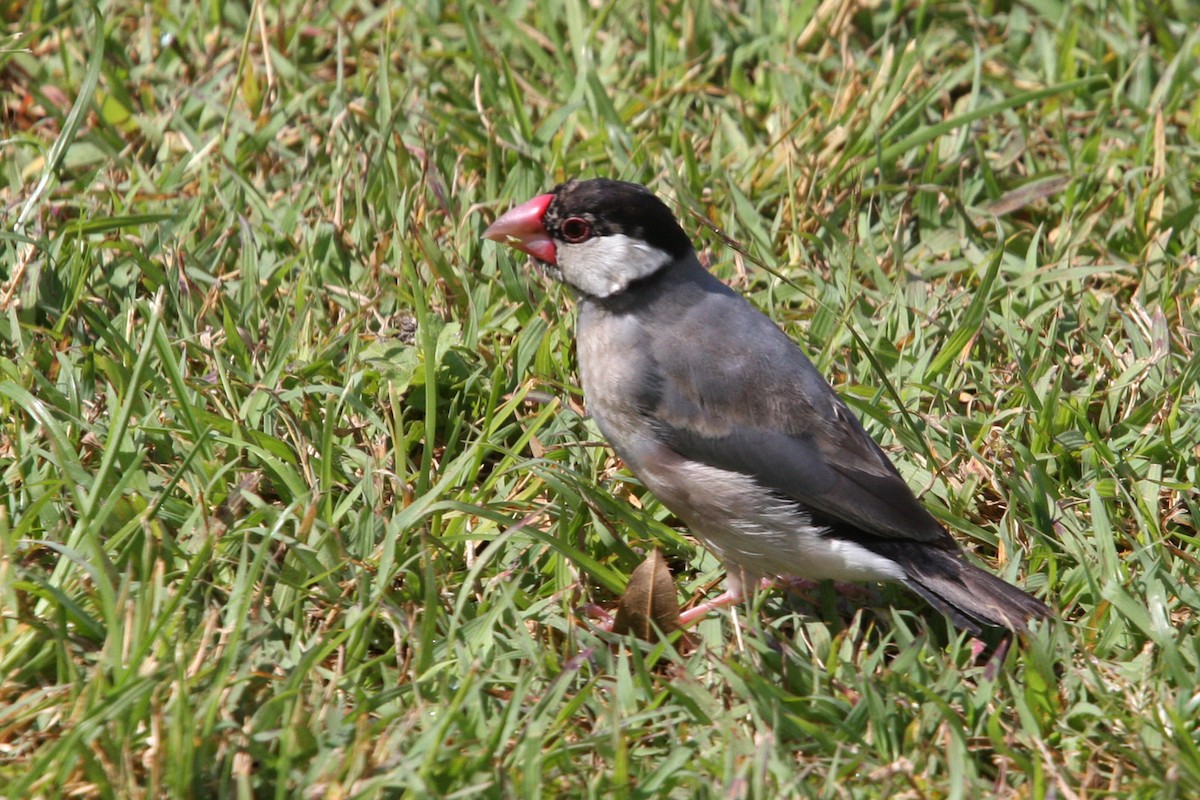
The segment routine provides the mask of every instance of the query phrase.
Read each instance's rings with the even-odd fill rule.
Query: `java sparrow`
[[[763,578],[790,577],[844,581],[900,581],[976,637],[986,629],[1024,630],[1029,619],[1049,616],[1051,610],[1039,600],[968,562],[954,539],[919,502],[880,447],[799,348],[774,323],[702,267],[692,245],[668,207],[642,185],[605,179],[567,182],[506,212],[483,235],[532,255],[549,275],[571,287],[578,301],[577,352],[586,405],[602,433],[628,467],[722,561],[727,570],[726,593],[685,613],[683,622],[692,622],[717,605],[738,601]]]

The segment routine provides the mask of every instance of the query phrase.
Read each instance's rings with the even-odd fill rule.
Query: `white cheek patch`
[[[622,292],[632,283],[655,273],[671,261],[671,255],[640,240],[620,234],[595,237],[579,244],[559,243],[558,248],[558,259],[563,281],[587,295],[604,298]]]

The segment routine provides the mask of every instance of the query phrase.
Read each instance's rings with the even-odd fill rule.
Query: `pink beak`
[[[542,220],[548,206],[555,196],[551,194],[543,194],[511,209],[497,219],[484,232],[483,237],[507,244],[536,258],[551,265],[558,265],[555,244],[546,231]]]

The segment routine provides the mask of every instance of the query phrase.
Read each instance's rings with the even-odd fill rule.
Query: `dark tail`
[[[1029,620],[1050,617],[1053,613],[1043,602],[1001,579],[969,563],[959,553],[932,547],[910,547],[906,556],[889,555],[902,564],[908,576],[904,583],[937,609],[947,615],[956,627],[978,637],[990,629],[1004,628],[1018,632],[1026,631]]]

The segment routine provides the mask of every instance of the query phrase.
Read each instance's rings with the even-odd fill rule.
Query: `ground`
[[[595,797],[1182,798],[1200,795],[1200,539],[1197,534],[1200,422],[1200,12],[1192,2],[779,3],[555,2],[114,2],[0,4],[0,401],[0,797]],[[940,616],[900,589],[870,586],[863,597],[763,592],[754,607],[708,617],[691,636],[647,643],[596,631],[581,609],[614,606],[634,568],[655,548],[664,554],[684,604],[720,593],[721,569],[620,465],[586,416],[574,368],[571,297],[480,232],[503,210],[574,175],[643,181],[675,208],[711,268],[769,314],[810,353],[928,505],[979,563],[1045,599],[1059,617],[1017,642],[994,675]]]

